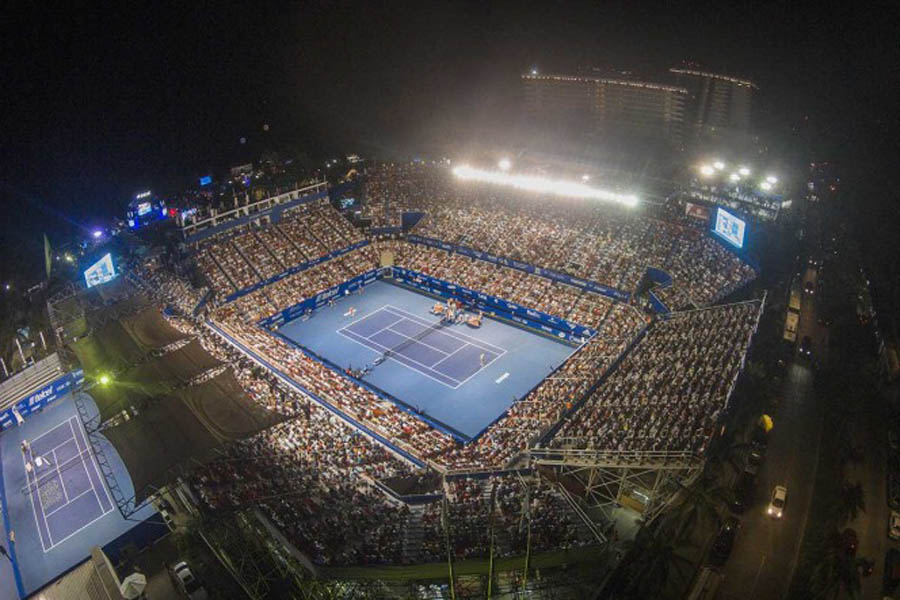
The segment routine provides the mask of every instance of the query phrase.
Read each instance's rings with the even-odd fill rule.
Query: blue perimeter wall
[[[76,386],[81,384],[84,380],[84,373],[82,369],[77,369],[63,375],[39,390],[21,400],[0,415],[0,429],[5,430],[14,425],[16,420],[12,410],[16,409],[23,418],[30,414],[41,410],[45,407],[63,396]]]

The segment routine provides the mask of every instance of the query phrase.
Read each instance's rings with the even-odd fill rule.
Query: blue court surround
[[[576,350],[574,346],[500,321],[484,318],[481,328],[473,329],[464,324],[448,325],[429,332],[419,340],[412,339],[439,319],[429,312],[437,300],[385,281],[377,281],[365,287],[361,293],[354,293],[318,310],[308,319],[296,319],[280,327],[278,334],[343,368],[359,369],[372,364],[388,350],[397,349],[382,364],[375,366],[363,381],[383,391],[467,440],[475,438],[504,413],[514,401],[526,395]],[[355,314],[348,314],[353,306]]]
[[[104,546],[156,512],[152,507],[146,507],[132,516],[133,521],[124,519],[113,501],[78,415],[72,395],[68,395],[27,418],[23,424],[4,431],[0,437],[0,459],[2,465],[4,524],[15,533],[14,553],[22,584],[20,593],[30,594],[88,558],[92,545]],[[96,436],[124,494],[133,494],[127,471],[112,446],[101,436]],[[44,464],[26,473],[26,460],[34,466],[39,454]],[[82,394],[81,398],[90,411],[96,411],[96,406],[88,396]],[[21,449],[22,439],[29,442],[27,460]],[[15,598],[4,593],[4,587],[0,585],[0,599]]]

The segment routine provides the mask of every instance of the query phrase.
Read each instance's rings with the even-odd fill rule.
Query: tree
[[[721,525],[721,516],[732,496],[731,490],[721,485],[719,479],[711,475],[708,471],[704,471],[692,482],[688,485],[680,485],[679,495],[681,500],[673,512],[666,516],[665,520],[672,524],[679,536],[688,535],[702,520],[707,519],[717,527]]]
[[[844,483],[835,501],[834,510],[835,517],[839,525],[843,525],[856,519],[860,511],[865,512],[865,494],[862,486],[858,481],[854,484]]]
[[[677,576],[683,583],[687,583],[688,574],[692,565],[690,560],[678,552],[678,548],[688,545],[681,528],[674,527],[663,520],[659,520],[640,529],[632,543],[630,550],[620,566],[611,588],[618,595],[615,597],[640,599],[658,597],[673,575]]]

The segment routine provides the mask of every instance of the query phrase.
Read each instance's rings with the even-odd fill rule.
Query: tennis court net
[[[443,327],[444,325],[444,320],[443,318],[413,336],[406,339],[383,353],[380,362],[393,355],[398,353],[410,345],[422,339],[434,331]]]

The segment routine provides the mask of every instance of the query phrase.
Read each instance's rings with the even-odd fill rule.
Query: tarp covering
[[[155,349],[161,348],[186,338],[186,334],[173,327],[155,307],[147,307],[133,316],[124,318],[122,321],[125,327],[137,341],[145,346]]]
[[[140,407],[150,398],[166,394],[187,383],[204,372],[222,364],[207,352],[195,338],[179,349],[144,361],[120,373],[107,385],[93,387],[89,392],[98,406],[101,421],[105,421],[128,406]]]
[[[116,371],[135,363],[147,354],[149,348],[141,346],[125,329],[119,321],[112,321],[90,335],[71,344],[72,348],[86,373],[90,376],[95,376],[98,372]]]
[[[134,485],[136,505],[140,503],[156,490],[162,488],[182,469],[189,468],[191,464],[207,462],[216,456],[216,448],[226,442],[247,438],[282,421],[286,418],[262,408],[246,395],[230,369],[206,382],[180,390],[173,395],[154,398],[134,417],[119,425],[105,429],[101,433],[113,444],[123,461]]]

